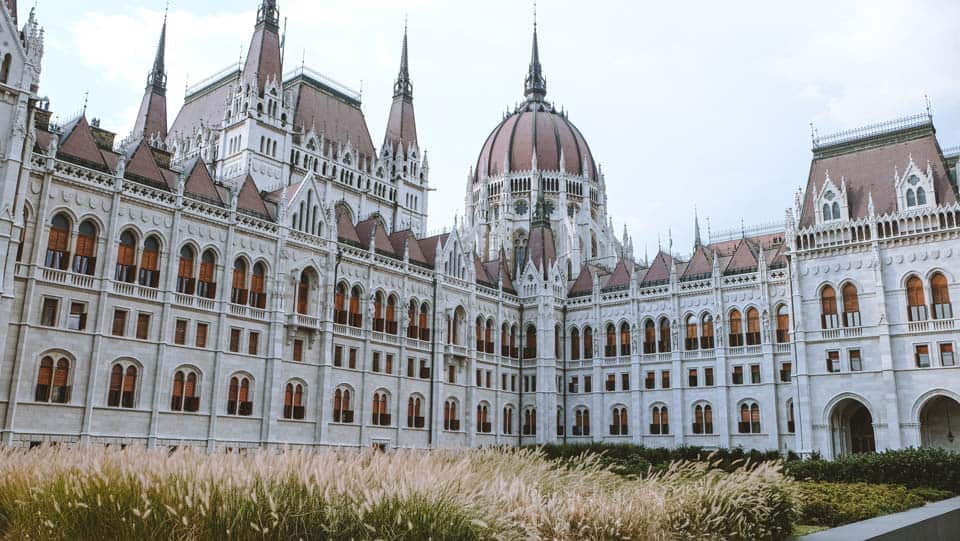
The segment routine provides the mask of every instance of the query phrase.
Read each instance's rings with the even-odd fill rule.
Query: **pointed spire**
[[[525,82],[525,95],[528,101],[541,101],[546,95],[546,81],[543,75],[539,57],[536,12],[536,4],[534,1],[534,21],[531,60],[527,76]]]
[[[702,246],[700,226],[699,223],[697,210],[696,205],[694,209],[695,213],[695,245],[694,243],[695,248]]]
[[[161,142],[166,139],[168,130],[165,92],[166,88],[165,55],[165,42],[167,23],[167,14],[165,10],[163,23],[153,66],[148,76],[145,90],[131,136],[131,141],[136,141],[142,138],[150,142]]]
[[[163,22],[154,61],[153,67],[147,78],[147,87],[152,89],[159,94],[164,95],[166,88],[167,78],[165,68],[165,40],[167,25],[167,11],[165,9]]]
[[[257,12],[257,25],[264,24],[272,27],[276,30],[279,30],[279,11],[276,0],[263,0]]]
[[[408,30],[406,18],[405,18],[399,74],[394,87],[394,99],[402,97],[412,99],[412,85],[410,81],[408,59]]]
[[[401,158],[406,159],[408,154],[402,151],[408,152],[418,144],[415,115],[413,105],[413,90],[409,74],[407,24],[405,19],[402,44],[400,68],[394,87],[393,101],[390,112],[382,150],[401,148]],[[394,152],[394,158],[399,157]]]
[[[279,12],[276,0],[263,0],[257,12],[257,20],[254,33],[249,46],[243,69],[243,81],[255,81],[258,93],[262,94],[269,80],[274,80],[277,84],[281,83],[282,62],[281,47],[279,33]]]

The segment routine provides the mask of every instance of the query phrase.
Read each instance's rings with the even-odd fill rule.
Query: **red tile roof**
[[[169,131],[171,137],[177,135],[192,137],[196,129],[202,126],[218,127],[223,120],[232,88],[240,79],[237,71],[199,93],[188,96],[178,113]]]
[[[758,261],[753,248],[747,239],[741,239],[731,258],[723,269],[724,273],[741,271],[751,269],[756,269],[758,265]]]
[[[669,280],[670,276],[670,268],[673,260],[671,256],[661,251],[655,257],[653,262],[644,277],[642,283],[647,284],[660,283]]]
[[[418,145],[416,123],[412,99],[407,99],[401,96],[394,99],[390,111],[383,145],[393,151],[397,145],[401,145],[405,153],[411,145]]]
[[[251,40],[243,71],[245,81],[257,77],[258,90],[263,91],[268,79],[272,79],[282,86],[281,75],[281,60],[280,39],[275,30],[270,25],[258,25]]]
[[[358,246],[362,246],[358,234],[351,221],[349,209],[344,205],[336,205],[336,215],[339,239]]]
[[[621,259],[615,267],[613,272],[605,286],[606,289],[620,289],[629,287],[634,265],[633,262],[627,259]]]
[[[126,159],[125,177],[135,181],[143,182],[156,187],[167,189],[172,189],[157,164],[149,147],[143,139],[130,151],[128,151]]]
[[[185,170],[186,178],[184,188],[185,193],[192,196],[218,204],[223,205],[224,203],[218,191],[206,165],[201,159],[197,158],[187,163]]]
[[[271,220],[271,215],[252,177],[248,174],[244,179],[239,192],[237,205],[238,209],[252,213]]]
[[[167,136],[167,114],[165,97],[152,90],[152,88],[148,88],[144,95],[138,112],[132,134],[135,137],[143,137],[149,140],[153,135],[157,135],[161,140],[165,140]]]
[[[433,262],[427,260],[421,248],[419,240],[415,236],[411,230],[405,230],[393,233],[389,238],[395,253],[399,257],[403,256],[405,246],[409,251],[409,261],[432,268]]]
[[[377,252],[389,255],[396,255],[390,240],[387,235],[385,223],[380,215],[374,215],[358,223],[355,228],[358,237],[362,246],[369,249],[371,234],[373,235],[374,247]],[[402,257],[402,251],[399,255]]]
[[[435,265],[436,257],[438,251],[446,242],[450,234],[447,233],[442,234],[420,239],[420,245],[425,258],[431,266]]]
[[[324,136],[326,141],[331,141],[346,145],[349,141],[359,154],[366,159],[375,158],[375,151],[363,113],[358,104],[355,105],[313,84],[303,76],[298,76],[286,85],[286,90],[293,90],[295,108],[294,127],[307,132],[313,127]]]
[[[691,278],[711,274],[712,272],[712,255],[704,246],[697,246],[686,267],[680,275],[681,279],[689,277]]]
[[[590,294],[593,290],[593,278],[590,267],[587,265],[583,265],[579,275],[572,286],[569,292],[569,296],[576,296]]]
[[[71,161],[76,161],[84,165],[103,170],[108,170],[107,165],[95,141],[86,117],[82,116],[65,126],[61,135],[58,150],[58,157],[63,157]]]

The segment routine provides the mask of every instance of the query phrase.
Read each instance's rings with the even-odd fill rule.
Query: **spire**
[[[700,228],[697,211],[696,206],[695,207],[695,242],[694,247],[699,247],[702,245]]]
[[[275,31],[279,31],[279,12],[276,0],[263,0],[257,12],[257,25],[263,24],[268,26],[272,26]]]
[[[407,23],[405,19],[400,66],[398,77],[395,83],[394,90],[394,99],[402,97],[412,100],[412,85],[409,78],[408,59],[408,48]]]
[[[267,82],[272,79],[279,85],[281,81],[282,59],[279,32],[279,12],[276,0],[263,0],[257,12],[257,19],[254,34],[251,41],[246,58],[243,71],[243,77],[244,81],[256,80],[257,92],[264,93]]]
[[[147,79],[147,87],[152,89],[162,95],[165,93],[166,87],[165,54],[165,39],[167,23],[167,13],[165,9],[163,22],[154,62],[153,67]]]
[[[142,138],[150,142],[157,142],[161,143],[167,138],[167,116],[165,92],[166,88],[165,55],[165,40],[167,21],[167,16],[165,12],[157,50],[153,66],[148,76],[145,90],[135,122],[131,140],[135,141]]]
[[[524,94],[529,101],[542,101],[546,94],[546,81],[543,75],[539,57],[536,15],[536,5],[534,2],[534,22],[531,60],[527,76],[525,82],[525,90]]]
[[[415,115],[413,105],[413,90],[409,74],[407,25],[405,20],[399,73],[395,83],[393,100],[390,112],[382,150],[388,149],[403,153],[405,158],[410,149],[415,147],[419,148],[417,135]]]

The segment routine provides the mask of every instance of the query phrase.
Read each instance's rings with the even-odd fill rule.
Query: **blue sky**
[[[606,173],[609,207],[618,231],[627,223],[639,254],[672,231],[675,251],[689,251],[695,204],[705,230],[708,218],[713,231],[782,220],[796,190],[805,184],[810,158],[810,122],[826,133],[924,111],[924,94],[930,97],[941,143],[947,147],[960,144],[960,3],[953,0],[898,2],[882,0],[812,0],[792,5],[772,1],[684,2],[540,0],[539,11],[541,57],[548,80],[548,98],[567,110]],[[449,226],[462,207],[466,177],[485,139],[507,109],[520,100],[530,51],[531,11],[529,3],[515,0],[462,1],[440,0],[280,0],[281,17],[288,17],[286,68],[302,63],[363,92],[364,110],[375,145],[381,142],[399,58],[404,15],[409,13],[411,69],[421,146],[429,151],[431,170],[431,229]],[[53,110],[64,120],[82,108],[84,91],[90,91],[88,113],[124,137],[131,127],[154,51],[164,8],[163,0],[83,2],[45,0],[38,5],[38,17],[47,38],[40,93],[51,97]],[[246,52],[258,0],[211,1],[175,0],[170,5],[167,58],[170,123],[179,108],[185,86],[237,61]],[[24,18],[30,4],[20,2]]]

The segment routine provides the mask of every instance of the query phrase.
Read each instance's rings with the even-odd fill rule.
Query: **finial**
[[[84,94],[84,100],[83,104],[82,113],[85,116],[87,109],[89,93],[89,91],[85,91]]]
[[[695,203],[694,207],[695,221],[695,242],[694,246],[696,248],[701,246],[701,238],[700,227],[698,217],[697,207]]]
[[[932,120],[932,110],[931,101],[928,95],[925,93],[923,97],[924,98],[926,113],[928,117]]]

